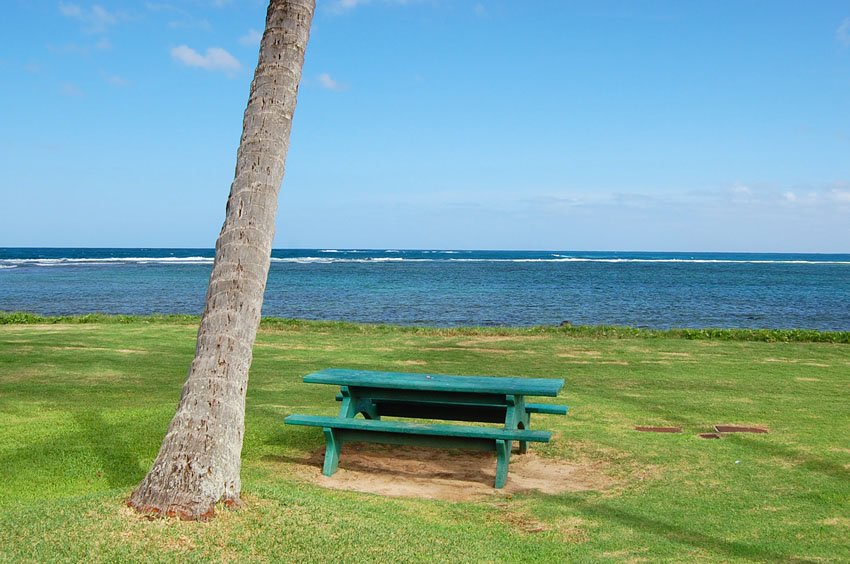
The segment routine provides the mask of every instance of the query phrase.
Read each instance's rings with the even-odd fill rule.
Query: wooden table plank
[[[419,434],[449,437],[461,437],[510,440],[527,440],[541,442],[549,442],[551,435],[550,431],[502,429],[490,427],[477,427],[454,425],[416,423],[393,421],[377,421],[361,419],[291,414],[284,419],[285,424],[343,429],[375,431],[381,431],[404,434]]]
[[[342,369],[325,369],[304,377],[304,382],[346,386],[373,387],[393,389],[445,392],[467,392],[489,394],[544,396],[555,397],[564,385],[564,380],[560,379],[498,377],[484,376],[456,376],[436,374],[421,374]]]

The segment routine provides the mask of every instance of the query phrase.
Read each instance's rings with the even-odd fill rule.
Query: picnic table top
[[[458,376],[435,374],[385,372],[331,368],[322,370],[304,377],[304,382],[356,387],[368,387],[388,389],[413,390],[441,392],[461,392],[470,393],[541,396],[555,397],[564,384],[564,379],[524,378],[481,376]]]

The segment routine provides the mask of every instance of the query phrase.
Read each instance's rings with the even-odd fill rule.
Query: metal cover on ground
[[[702,433],[698,435],[700,438],[707,439],[720,439],[721,435],[718,433]]]
[[[767,429],[755,427],[738,426],[730,425],[715,425],[714,428],[716,432],[721,433],[768,433]]]

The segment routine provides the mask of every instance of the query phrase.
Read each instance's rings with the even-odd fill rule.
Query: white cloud
[[[850,18],[845,18],[837,30],[836,33],[837,40],[845,47],[850,47]]]
[[[62,15],[75,20],[83,24],[84,31],[92,33],[103,33],[111,26],[118,22],[119,16],[109,11],[96,3],[89,8],[84,8],[74,3],[59,2],[59,10]]]
[[[850,190],[831,189],[830,196],[833,201],[838,203],[845,204],[850,204]]]
[[[321,73],[317,78],[319,85],[323,88],[328,90],[339,91],[344,89],[342,85],[337,81],[331,77],[328,73]]]
[[[76,85],[70,82],[66,82],[61,85],[61,93],[67,96],[72,97],[82,97],[83,93],[81,89]]]
[[[790,191],[786,191],[783,195],[783,200],[789,203],[793,203],[797,201],[798,199],[797,195],[793,192]]]
[[[254,29],[249,29],[247,33],[239,39],[240,43],[247,46],[256,46],[260,45],[263,33]]]
[[[187,66],[201,68],[208,70],[219,70],[232,73],[241,69],[241,65],[237,59],[224,49],[217,47],[209,47],[203,55],[191,48],[185,45],[181,45],[170,50],[173,58]]]
[[[67,4],[63,2],[59,2],[59,9],[62,14],[68,17],[77,18],[82,18],[82,9],[78,6],[74,4]]]
[[[410,5],[416,3],[420,3],[427,0],[335,0],[329,4],[329,11],[338,14],[350,11],[358,7],[373,4],[398,5]]]
[[[128,85],[128,81],[122,77],[117,75],[105,75],[104,78],[105,81],[112,86],[123,87]]]

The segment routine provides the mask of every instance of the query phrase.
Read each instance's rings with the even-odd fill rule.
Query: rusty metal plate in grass
[[[636,426],[634,429],[641,432],[670,433],[681,433],[682,429],[679,427],[665,427],[643,426]]]
[[[767,429],[756,427],[752,427],[729,425],[715,425],[714,428],[716,432],[721,433],[768,433]]]
[[[698,435],[700,438],[707,439],[720,439],[721,435],[718,433],[702,433]]]

